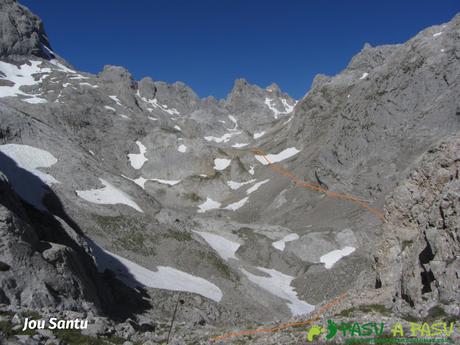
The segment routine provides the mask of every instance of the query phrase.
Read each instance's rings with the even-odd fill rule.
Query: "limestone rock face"
[[[17,3],[16,0],[2,0],[0,3],[0,56],[22,55],[25,56],[35,56],[45,58],[51,57],[48,49],[50,49],[50,45],[44,29],[43,23],[37,16],[33,14],[25,7]]]
[[[12,189],[5,175],[0,174],[0,263],[2,271],[0,275],[0,302],[11,306],[38,309],[45,307],[50,307],[62,310],[100,310],[103,304],[110,300],[110,291],[102,292],[103,284],[97,272],[93,263],[83,248],[71,238],[79,235],[65,233],[73,230],[61,227],[58,221],[53,224],[45,224],[45,220],[39,216],[31,218]],[[62,232],[58,237],[54,237],[48,226],[60,227],[56,230]]]
[[[428,310],[436,304],[442,305],[452,314],[458,314],[459,310],[460,263],[460,181],[459,177],[460,165],[460,137],[456,136],[445,140],[439,145],[427,152],[405,180],[401,183],[387,200],[386,207],[388,222],[384,227],[382,246],[376,254],[376,266],[377,278],[382,289],[388,289],[395,300],[395,307],[398,309],[409,306],[418,310]]]

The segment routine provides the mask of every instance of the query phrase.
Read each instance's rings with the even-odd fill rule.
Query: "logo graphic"
[[[384,322],[372,322],[360,323],[356,321],[335,323],[333,320],[327,320],[327,328],[317,325],[313,325],[307,333],[307,341],[312,342],[323,333],[325,333],[325,340],[333,340],[339,333],[346,343],[344,344],[388,343],[452,343],[451,336],[455,330],[455,323],[437,322],[430,324],[425,322],[419,323],[409,322],[409,327],[404,328],[401,323],[396,323],[387,328]],[[385,328],[390,332],[385,336],[383,335]]]
[[[310,342],[312,342],[314,338],[315,337],[326,331],[323,327],[317,325],[313,325],[309,331],[307,335],[307,340]]]

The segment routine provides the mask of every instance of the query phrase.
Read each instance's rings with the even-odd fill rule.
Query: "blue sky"
[[[448,21],[460,10],[460,2],[456,0],[388,0],[384,1],[362,0],[287,0],[273,1],[251,0],[86,0],[73,1],[51,0],[18,0],[42,18],[54,50],[80,70],[95,73],[99,72],[105,64],[120,65],[128,68],[136,80],[146,76],[167,82],[182,81],[191,86],[200,97],[211,95],[222,99],[230,91],[236,78],[242,78],[264,87],[275,81],[284,90],[296,98],[301,98],[308,90],[315,75],[319,73],[333,75],[341,71],[366,42],[374,45],[404,42],[426,27]]]

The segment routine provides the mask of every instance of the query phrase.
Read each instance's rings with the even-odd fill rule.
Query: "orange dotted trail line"
[[[322,307],[309,319],[304,321],[291,323],[282,324],[278,326],[270,328],[265,328],[250,330],[246,330],[237,332],[229,333],[214,337],[210,339],[212,342],[217,341],[221,341],[226,339],[240,336],[256,334],[261,333],[272,333],[279,332],[288,328],[308,325],[315,321],[319,320],[322,314],[327,310],[338,304],[348,297],[348,293],[343,293],[337,297],[333,300]]]
[[[267,157],[267,153],[259,149],[251,149],[252,153],[256,155],[261,156],[267,163],[270,168],[275,172],[281,175],[289,178],[298,186],[315,191],[323,193],[328,196],[337,199],[351,202],[365,209],[373,214],[383,222],[386,222],[384,214],[379,210],[370,206],[364,201],[354,196],[342,193],[330,191],[316,184],[308,183],[305,182],[291,172],[275,164]]]

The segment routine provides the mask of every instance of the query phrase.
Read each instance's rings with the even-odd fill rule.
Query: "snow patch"
[[[256,139],[260,138],[261,137],[265,134],[265,131],[261,131],[263,132],[257,132],[253,134],[253,138]]]
[[[236,190],[245,185],[250,184],[256,181],[257,180],[253,179],[245,182],[227,181],[227,185],[233,190]]]
[[[148,180],[153,181],[154,181],[159,183],[168,185],[172,186],[177,184],[181,182],[181,180],[169,180],[153,178]]]
[[[104,108],[111,111],[116,112],[116,109],[112,107],[108,106],[104,106]]]
[[[141,97],[140,94],[139,89],[136,94],[141,100],[148,104],[169,114],[170,115],[177,115],[181,114],[174,108],[168,108],[168,106],[166,105],[159,104],[157,99],[148,99],[144,97]],[[153,110],[149,109],[147,110],[151,111]]]
[[[277,249],[281,251],[284,251],[285,247],[285,243],[288,242],[294,241],[298,239],[300,239],[299,238],[298,234],[294,233],[290,234],[289,234],[282,238],[282,239],[272,243],[272,246]]]
[[[176,291],[184,291],[198,294],[217,302],[221,301],[223,295],[221,290],[214,284],[204,279],[168,266],[157,266],[157,271],[152,271],[127,259],[110,252],[97,245],[94,241],[88,240],[88,243],[95,258],[97,267],[100,272],[110,269],[123,281],[130,286],[135,287],[140,285],[146,287]]]
[[[231,161],[230,159],[221,158],[217,158],[215,159],[214,160],[214,169],[220,171],[224,170],[230,165]]]
[[[235,148],[241,148],[246,146],[250,144],[247,143],[235,143],[237,144],[233,144],[232,147]]]
[[[284,115],[288,114],[292,112],[294,108],[294,106],[289,104],[286,99],[282,98],[281,100],[284,110],[282,111],[278,110],[274,105],[274,99],[270,99],[271,98],[265,98],[265,103],[267,106],[274,114],[275,119],[277,119],[280,115]]]
[[[97,88],[100,86],[96,85],[93,85],[89,83],[85,82],[81,83],[79,83],[79,85],[84,86],[88,86],[93,88]]]
[[[221,205],[221,203],[214,200],[208,197],[207,197],[206,201],[198,206],[199,208],[198,213],[203,213],[207,211],[215,209],[219,209]]]
[[[366,72],[364,73],[363,73],[361,77],[359,79],[361,80],[366,78],[366,77],[370,74]]]
[[[254,192],[260,188],[261,186],[269,181],[269,179],[267,179],[262,181],[261,181],[255,184],[246,191],[247,196],[248,195]]]
[[[314,310],[314,306],[307,303],[299,299],[293,287],[290,285],[294,277],[282,273],[273,269],[269,269],[261,267],[257,267],[257,269],[269,275],[269,277],[255,275],[243,269],[240,270],[247,276],[249,280],[261,287],[263,289],[280,298],[288,301],[287,304],[293,315],[300,315],[307,314]]]
[[[277,154],[268,154],[265,156],[259,155],[255,155],[255,157],[260,163],[264,165],[268,165],[270,163],[264,158],[266,158],[272,163],[276,163],[282,161],[291,157],[295,155],[301,151],[294,147],[292,147],[284,150]]]
[[[14,189],[21,198],[30,204],[43,211],[47,210],[43,203],[43,198],[48,192],[48,186],[59,183],[53,176],[47,173],[40,171],[39,168],[48,168],[56,164],[58,160],[49,152],[32,146],[15,144],[0,145],[0,152],[7,157],[0,156],[0,165],[2,172],[6,175]],[[33,177],[30,174],[34,175],[38,180]]]
[[[347,246],[342,249],[332,251],[320,257],[320,262],[324,264],[326,269],[330,269],[337,262],[342,258],[349,255],[355,251],[354,247]]]
[[[121,102],[120,101],[116,95],[110,95],[112,96],[107,96],[110,98],[115,101],[118,105],[122,106]]]
[[[240,246],[240,244],[236,242],[229,240],[222,236],[215,234],[207,232],[200,232],[194,230],[194,232],[201,236],[208,244],[211,248],[215,250],[224,260],[234,259],[238,260],[239,259],[234,255]]]
[[[146,147],[139,141],[136,141],[137,146],[139,147],[140,153],[138,154],[128,154],[128,158],[132,167],[137,170],[141,169],[144,164],[144,163],[149,160],[144,156],[147,151]]]
[[[237,202],[227,205],[224,209],[228,210],[235,211],[245,205],[249,198],[250,197],[246,197]]]
[[[186,146],[183,144],[181,144],[177,149],[179,152],[184,153],[187,151],[187,146]]]
[[[438,32],[434,34],[433,33],[433,37],[437,37],[441,35],[442,35],[443,31],[439,32]]]
[[[91,203],[98,204],[106,204],[110,205],[123,204],[133,208],[139,212],[143,213],[142,209],[125,193],[112,185],[103,179],[99,178],[104,187],[99,189],[95,189],[83,191],[76,191],[76,194],[81,198]]]
[[[15,85],[9,86],[0,86],[0,98],[6,97],[23,96],[29,98],[23,100],[32,104],[45,103],[45,99],[37,97],[37,95],[27,93],[19,89],[23,86],[28,86],[39,85],[46,74],[52,71],[48,68],[41,68],[37,66],[43,62],[37,61],[30,61],[30,65],[26,64],[19,66],[1,61],[0,62],[0,80],[6,80],[11,82]],[[43,74],[37,81],[33,76],[37,74]]]

